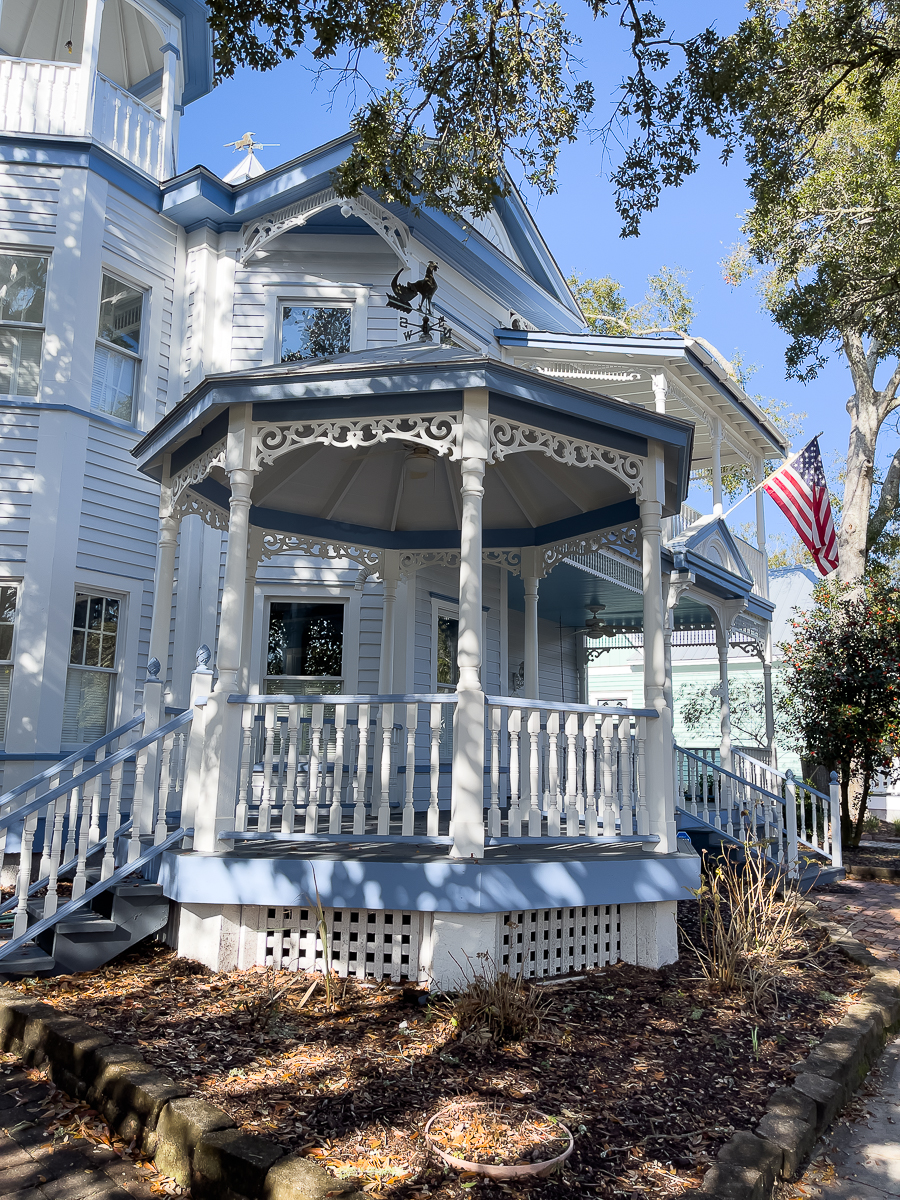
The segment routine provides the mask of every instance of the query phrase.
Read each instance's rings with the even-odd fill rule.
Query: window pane
[[[73,633],[70,663],[107,667],[114,670],[116,664],[116,636],[121,601],[115,598],[77,594],[73,618]]]
[[[105,274],[102,281],[99,328],[99,336],[105,340],[136,353],[140,351],[140,339],[143,296],[142,292]]]
[[[67,675],[62,734],[62,744],[84,744],[102,737],[107,731],[111,681],[115,678],[112,674],[70,668]]]
[[[0,660],[10,660],[12,656],[12,640],[13,628],[11,624],[4,624],[0,626]]]
[[[83,664],[84,660],[85,640],[85,635],[83,631],[75,629],[73,632],[70,656],[70,663],[75,664]]]
[[[8,666],[0,668],[0,741],[5,741],[11,685],[12,668]]]
[[[349,351],[351,314],[350,307],[328,308],[317,306],[285,306],[282,310],[281,362],[287,362],[333,355]]]
[[[271,676],[317,676],[340,677],[342,673],[343,605],[273,602],[270,607],[267,672]]]
[[[100,635],[96,633],[90,632],[86,636],[85,665],[90,666],[100,666]]]
[[[114,633],[117,631],[119,610],[119,600],[107,598],[105,601],[105,615],[103,628],[106,633]]]
[[[112,669],[116,667],[115,658],[115,635],[106,634],[101,635],[100,666]]]
[[[99,631],[102,626],[103,607],[104,601],[102,597],[91,597],[88,606],[88,629],[95,631]]]
[[[0,622],[13,624],[15,616],[18,589],[15,587],[4,586],[0,588]]]
[[[37,331],[3,328],[0,332],[0,394],[28,397],[37,397],[43,334]]]
[[[91,408],[130,422],[133,418],[133,403],[136,368],[136,361],[97,345],[95,352],[91,399]]]
[[[455,685],[458,680],[457,656],[459,619],[439,615],[438,622],[437,674],[437,684]]]
[[[41,324],[43,320],[43,315],[48,257],[30,255],[0,254],[0,320]]]
[[[85,629],[87,625],[87,614],[89,597],[82,594],[77,594],[74,612],[73,628]]]

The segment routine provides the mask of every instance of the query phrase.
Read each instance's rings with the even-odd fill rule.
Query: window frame
[[[298,595],[265,592],[263,596],[262,613],[262,626],[260,642],[260,668],[261,690],[262,694],[268,694],[267,688],[270,680],[287,679],[303,682],[318,679],[332,681],[341,684],[337,694],[344,692],[348,676],[348,621],[351,615],[349,599],[345,596],[338,596],[330,594]],[[325,676],[269,675],[267,671],[268,659],[268,642],[271,607],[272,603],[323,605],[340,606],[343,610],[341,661],[342,674],[338,676]]]
[[[281,281],[267,286],[266,323],[265,341],[267,360],[277,366],[281,364],[282,309],[286,307],[349,307],[351,311],[350,330],[350,352],[365,349],[368,343],[368,308],[370,293],[369,287],[325,285],[304,282],[293,285]]]
[[[8,668],[9,674],[9,694],[7,700],[7,710],[5,719],[0,724],[0,746],[5,746],[8,731],[9,709],[9,702],[11,701],[14,675],[18,619],[20,612],[23,587],[23,580],[19,578],[8,578],[0,577],[0,588],[6,587],[14,589],[16,593],[15,606],[13,615],[11,644],[9,658],[0,658],[0,671]]]
[[[109,267],[104,262],[101,266],[97,300],[97,331],[95,335],[91,393],[93,392],[93,370],[98,348],[103,348],[109,353],[130,360],[135,364],[132,394],[132,415],[127,419],[94,407],[91,394],[89,411],[93,415],[113,421],[124,427],[139,428],[141,424],[142,400],[145,373],[143,369],[147,346],[150,300],[152,293],[151,287],[132,278],[128,274]],[[102,300],[103,282],[105,278],[110,278],[122,285],[141,292],[141,311],[139,348],[136,353],[104,338],[99,333]]]
[[[431,682],[434,695],[443,690],[451,695],[457,691],[457,685],[439,684],[437,680],[439,617],[446,617],[459,621],[459,604],[431,593],[432,616],[431,623]],[[489,610],[482,606],[482,661],[481,672],[484,673],[487,644]]]
[[[111,683],[107,708],[107,732],[117,723],[118,711],[125,672],[128,604],[131,597],[130,593],[107,587],[102,583],[80,583],[76,581],[74,586],[72,604],[66,642],[66,690],[70,671],[101,673],[115,677],[115,682]],[[71,646],[74,629],[75,606],[79,595],[85,595],[89,598],[115,599],[119,605],[118,627],[116,633],[115,666],[111,668],[71,663]],[[75,748],[89,744],[88,742],[63,742],[61,728],[60,733],[60,747]]]
[[[15,246],[5,245],[0,250],[0,254],[12,257],[26,257],[45,258],[47,262],[44,289],[44,301],[42,319],[40,323],[14,321],[0,316],[0,331],[7,329],[28,331],[40,334],[41,344],[38,366],[36,391],[33,396],[17,393],[0,394],[0,403],[21,400],[34,402],[40,399],[45,342],[47,329],[46,321],[47,313],[47,297],[50,292],[53,257],[52,248],[46,248],[30,246]]]

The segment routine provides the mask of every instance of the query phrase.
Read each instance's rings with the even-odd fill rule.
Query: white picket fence
[[[241,755],[234,832],[238,834],[442,836],[449,826],[456,694],[444,693],[379,696],[234,695],[228,701],[243,706]],[[485,828],[488,838],[603,836],[648,836],[644,748],[649,710],[608,709],[487,696],[484,775]]]
[[[57,913],[59,876],[73,872],[71,900],[84,896],[88,881],[88,859],[102,851],[100,881],[111,878],[124,849],[116,843],[128,834],[124,856],[130,864],[142,856],[142,841],[160,845],[168,836],[168,823],[179,824],[188,733],[193,713],[191,709],[148,733],[143,733],[144,714],[0,798],[0,870],[11,829],[20,833],[19,857],[14,898],[0,905],[0,913],[15,908],[13,934],[17,939],[28,929],[28,901],[43,891],[42,916],[47,919]],[[125,787],[132,762],[131,787]]]
[[[687,811],[713,827],[738,840],[770,843],[769,856],[793,877],[802,872],[805,859],[828,862],[833,868],[842,866],[839,787],[836,774],[832,774],[831,792],[827,795],[796,779],[791,771],[781,772],[739,751],[732,751],[733,770],[727,770],[707,756],[676,746],[675,754],[677,802]]]

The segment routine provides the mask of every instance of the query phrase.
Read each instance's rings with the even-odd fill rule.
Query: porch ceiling
[[[187,467],[224,438],[231,407],[250,404],[254,424],[278,428],[321,424],[460,413],[465,389],[486,388],[491,418],[512,427],[542,430],[570,442],[601,449],[612,464],[646,458],[651,438],[662,445],[666,466],[666,515],[677,511],[687,489],[693,430],[688,423],[646,412],[459,349],[420,343],[208,378],[141,441],[134,453],[143,472],[160,479],[164,455],[170,454],[172,473]],[[356,541],[385,548],[443,548],[459,546],[461,472],[458,460],[403,438],[402,433],[365,445],[301,444],[263,462],[253,484],[251,519],[254,525],[275,531]],[[614,465],[572,466],[542,451],[516,448],[488,465],[484,487],[484,541],[487,546],[541,545],[637,519],[639,510],[627,472]],[[225,509],[230,496],[224,467],[217,466],[191,488]]]

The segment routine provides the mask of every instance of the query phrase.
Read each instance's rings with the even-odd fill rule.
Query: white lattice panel
[[[511,912],[503,915],[501,966],[512,975],[521,975],[526,978],[558,975],[604,965],[620,960],[620,931],[618,905]]]
[[[422,914],[405,912],[329,908],[324,910],[331,967],[342,977],[406,979],[418,980]],[[322,970],[324,954],[315,908],[284,908],[244,908],[243,918],[241,966],[272,965],[279,969],[302,971]]]

